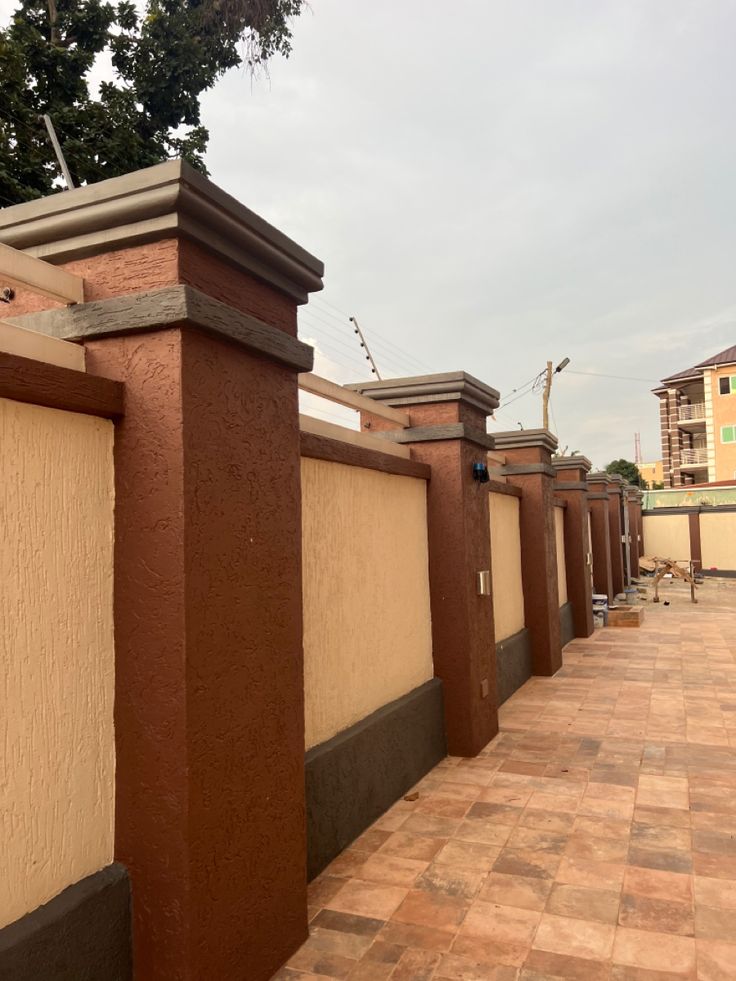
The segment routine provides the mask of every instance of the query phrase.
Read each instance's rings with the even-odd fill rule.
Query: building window
[[[725,376],[720,378],[719,379],[719,393],[722,395],[736,394],[736,376]]]
[[[721,443],[729,443],[736,442],[736,425],[721,426]]]

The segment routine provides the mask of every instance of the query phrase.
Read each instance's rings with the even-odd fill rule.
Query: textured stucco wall
[[[393,475],[304,457],[302,469],[303,568],[306,748],[316,746],[393,700],[418,687],[433,676],[428,567],[426,484],[420,479]]]
[[[655,556],[677,560],[685,560],[691,557],[689,519],[687,514],[678,515],[665,514],[655,516],[643,515],[643,537],[644,549],[643,554],[648,557]]]
[[[719,386],[720,378],[736,375],[736,368],[732,365],[710,372],[712,399],[712,415],[713,437],[715,456],[715,475],[708,478],[717,481],[733,480],[736,476],[736,442],[725,443],[721,442],[721,427],[736,425],[736,394],[720,395]]]
[[[112,601],[113,579],[113,425],[107,420],[0,399],[0,565],[3,571],[0,604],[0,926],[7,925],[52,898],[69,885],[111,863],[113,856],[114,745],[113,728],[114,661]]]
[[[700,529],[702,560],[702,567],[707,570],[713,568],[732,571],[736,569],[736,512],[700,512]]]
[[[564,533],[565,513],[565,509],[557,506],[555,509],[555,528],[557,559],[558,581],[558,591],[559,605],[563,606],[568,600],[566,569],[565,536]]]
[[[497,493],[489,493],[494,618],[496,640],[501,641],[521,631],[525,625],[524,600],[522,577],[521,546],[519,517],[520,503],[518,497]]]

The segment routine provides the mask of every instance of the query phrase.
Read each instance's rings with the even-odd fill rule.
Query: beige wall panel
[[[306,729],[306,748],[318,745],[388,703],[433,678],[428,563],[426,481],[304,457],[302,464],[303,574]]]
[[[702,567],[707,570],[713,568],[725,570],[736,570],[736,512],[701,512],[700,517],[701,550],[702,554]]]
[[[525,626],[521,547],[519,523],[519,499],[514,496],[497,493],[489,493],[494,616],[496,641],[501,641],[518,632]]]
[[[113,596],[113,426],[106,420],[0,399],[0,708],[0,927],[13,921],[113,860],[114,780],[113,696],[114,692]]]
[[[564,534],[565,509],[560,507],[555,507],[555,521],[558,585],[559,606],[563,606],[568,600],[566,573],[566,562]]]
[[[690,548],[689,519],[687,514],[668,515],[653,516],[643,515],[644,556],[668,558],[678,561],[690,559]]]

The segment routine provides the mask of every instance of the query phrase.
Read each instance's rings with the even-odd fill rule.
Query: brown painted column
[[[591,538],[593,557],[593,578],[594,592],[598,594],[606,594],[611,602],[614,596],[612,573],[609,507],[609,499],[608,488],[611,483],[610,477],[604,473],[588,474],[587,480],[589,488],[588,498],[590,507],[591,529]]]
[[[624,554],[624,529],[622,517],[622,498],[625,479],[617,474],[610,474],[611,482],[608,487],[611,560],[612,588],[615,596],[623,592],[627,585]]]
[[[508,482],[521,489],[520,522],[522,569],[526,625],[530,633],[534,674],[548,676],[555,674],[561,666],[562,660],[554,507],[553,499],[556,488],[555,471],[551,463],[551,455],[557,446],[557,439],[545,429],[493,433],[497,450],[506,455],[506,463],[502,471]]]
[[[28,326],[85,342],[89,368],[125,382],[126,410],[115,437],[116,856],[130,871],[133,894],[135,978],[139,981],[266,981],[307,936],[301,570],[300,467],[297,372],[311,367],[312,350],[294,337],[296,305],[321,284],[322,264],[184,164],[174,162],[28,205],[25,245],[43,243],[47,253],[84,274],[89,295],[99,301],[33,315]],[[55,242],[58,207],[64,206],[64,242]]]
[[[690,553],[693,564],[694,571],[699,572],[702,570],[702,551],[700,521],[700,506],[695,510],[688,513],[689,521]]]
[[[586,476],[592,465],[584,456],[577,456],[553,458],[552,462],[556,475],[555,495],[566,501],[565,518],[565,549],[568,599],[572,606],[575,635],[579,637],[589,637],[593,632],[592,589],[592,557],[590,552],[588,524],[588,487]]]
[[[498,710],[492,594],[478,594],[478,573],[484,571],[491,577],[489,500],[486,486],[473,479],[473,463],[484,463],[493,443],[486,433],[486,418],[498,404],[498,392],[462,371],[349,386],[374,399],[407,411],[413,428],[381,433],[384,437],[411,445],[412,458],[433,467],[428,487],[429,562],[434,668],[443,683],[448,749],[452,755],[475,756],[498,731]],[[377,433],[380,428],[375,418],[363,415],[363,423]]]

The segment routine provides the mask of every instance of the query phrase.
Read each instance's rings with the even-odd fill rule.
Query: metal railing
[[[681,421],[698,420],[705,419],[705,403],[693,403],[695,404],[684,405],[680,406],[678,412],[678,419]]]
[[[688,465],[707,465],[707,448],[695,448],[693,449],[683,449],[681,452],[681,463],[683,466]]]

